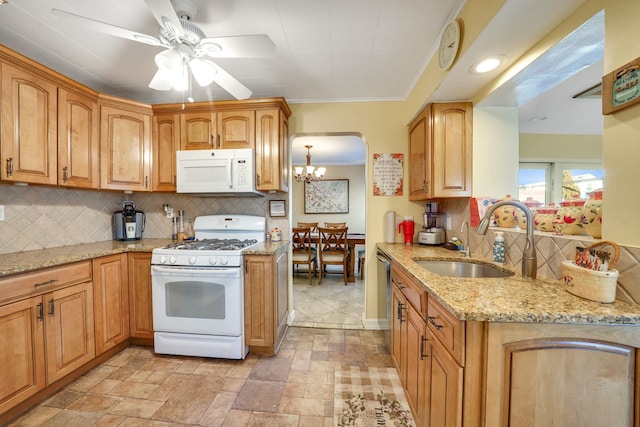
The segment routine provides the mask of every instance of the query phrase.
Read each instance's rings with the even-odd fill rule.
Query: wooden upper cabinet
[[[205,111],[186,113],[181,114],[181,149],[185,150],[200,149],[221,149],[254,148],[255,142],[255,110],[234,110],[214,112]]]
[[[151,120],[152,116],[149,108],[149,113],[127,108],[127,103],[122,102],[119,104],[101,105],[100,119],[101,123],[100,139],[101,153],[101,163],[100,172],[102,189],[146,191],[150,191],[151,187],[149,180],[150,175]]]
[[[177,114],[162,115],[154,116],[153,121],[153,191],[176,191],[176,151],[180,149],[180,116]]]
[[[57,86],[46,77],[3,63],[1,67],[2,77],[1,106],[2,116],[0,124],[1,130],[0,148],[2,156],[0,168],[2,180],[44,184],[57,184]]]
[[[458,197],[471,196],[472,160],[472,103],[461,103],[433,104],[433,191],[435,197]]]
[[[58,94],[58,185],[62,186],[84,188],[99,188],[99,140],[98,136],[99,122],[99,109],[96,99],[60,88]]]
[[[238,110],[236,111],[222,111],[217,113],[218,144],[216,148],[225,149],[254,148],[255,144],[255,127],[256,113],[252,110]]]
[[[423,200],[427,195],[427,185],[431,178],[427,175],[430,169],[427,165],[431,160],[430,148],[428,145],[428,135],[430,132],[430,115],[427,111],[423,111],[412,123],[409,128],[409,162],[410,166],[409,183],[409,200]]]
[[[212,149],[217,148],[217,128],[216,113],[207,111],[193,112],[180,114],[181,145],[180,146],[182,150]]]
[[[256,136],[255,140],[256,158],[256,175],[257,189],[263,191],[288,191],[288,151],[288,124],[287,117],[278,109],[256,110]]]
[[[458,103],[439,103],[429,104],[409,126],[409,167],[410,171],[409,188],[409,200],[424,200],[432,198],[467,197],[471,195],[472,161],[472,105],[469,101]]]

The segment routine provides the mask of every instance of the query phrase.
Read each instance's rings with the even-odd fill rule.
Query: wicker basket
[[[607,241],[603,241],[593,244],[587,248],[590,249],[604,245],[609,245],[613,247],[615,252],[609,264],[609,269],[606,271],[599,271],[591,270],[576,265],[574,261],[562,261],[563,278],[565,290],[574,295],[593,301],[604,303],[611,303],[615,301],[617,281],[619,275],[618,271],[612,268],[618,260],[619,254],[619,246],[613,242]]]

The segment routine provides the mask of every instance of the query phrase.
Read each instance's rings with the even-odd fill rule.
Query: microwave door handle
[[[227,185],[229,189],[233,189],[233,182],[232,178],[233,172],[233,165],[234,159],[230,158],[228,160],[228,165],[227,172],[228,170],[227,177]]]

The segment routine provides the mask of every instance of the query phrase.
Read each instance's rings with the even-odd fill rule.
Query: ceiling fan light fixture
[[[171,49],[165,50],[155,55],[155,62],[158,68],[171,71],[177,69],[181,68],[182,60],[182,56],[178,50],[173,48]]]
[[[214,80],[217,73],[217,69],[214,64],[209,61],[205,60],[201,60],[198,58],[193,58],[189,63],[190,68],[193,75],[197,82],[201,87],[205,87],[211,84]]]
[[[148,86],[150,88],[156,90],[163,91],[167,91],[172,89],[172,84],[170,78],[170,74],[167,70],[163,69],[158,69]]]

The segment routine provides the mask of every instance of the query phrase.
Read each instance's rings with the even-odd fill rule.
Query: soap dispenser
[[[505,260],[505,249],[503,232],[498,231],[494,234],[496,234],[493,247],[493,261],[497,263],[504,264]]]

